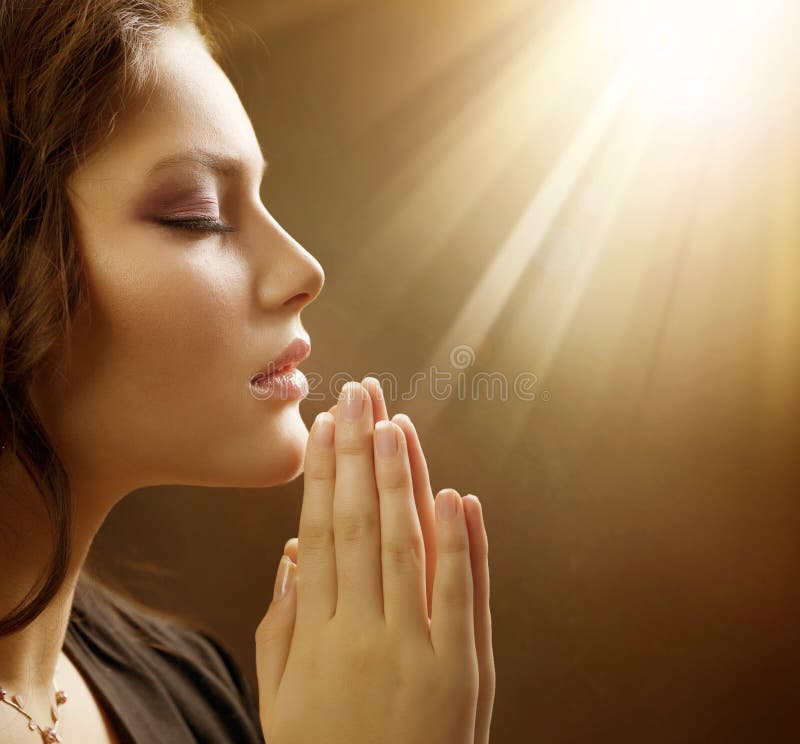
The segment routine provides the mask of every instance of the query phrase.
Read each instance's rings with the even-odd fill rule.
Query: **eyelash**
[[[235,231],[235,228],[220,221],[209,217],[198,217],[189,219],[167,219],[163,218],[158,220],[160,224],[178,229],[196,232],[217,233],[225,233]]]

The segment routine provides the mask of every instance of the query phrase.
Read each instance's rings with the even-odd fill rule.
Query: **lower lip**
[[[251,394],[258,399],[294,400],[305,397],[308,393],[308,382],[303,372],[296,368],[290,368],[282,372],[260,377],[255,381],[250,383]]]

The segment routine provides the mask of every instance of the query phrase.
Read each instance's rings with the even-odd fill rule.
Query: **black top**
[[[108,714],[123,744],[264,744],[256,702],[247,682],[228,651],[209,632],[147,613],[131,604],[109,599],[108,593],[80,580],[77,586],[64,645],[65,652],[80,671]]]

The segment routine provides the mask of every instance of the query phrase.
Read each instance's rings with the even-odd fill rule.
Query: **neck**
[[[14,695],[22,696],[25,709],[37,722],[50,722],[49,709],[54,700],[53,679],[56,674],[69,621],[76,584],[95,535],[116,500],[108,498],[109,490],[105,488],[89,487],[89,482],[71,479],[73,504],[72,542],[65,580],[56,594],[38,616],[21,630],[0,638],[0,685],[6,690],[8,700]],[[0,563],[4,568],[3,580],[0,584],[0,613],[4,616],[14,609],[37,582],[45,571],[52,549],[52,533],[42,499],[19,461],[5,449],[0,455],[0,493],[3,505],[2,529],[0,533]],[[2,704],[3,716],[12,710]]]

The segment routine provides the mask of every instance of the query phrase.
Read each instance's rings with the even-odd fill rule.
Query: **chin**
[[[303,473],[306,447],[308,442],[309,432],[299,413],[296,405],[292,410],[288,410],[276,417],[269,428],[262,436],[262,445],[252,449],[248,456],[249,461],[247,469],[250,473],[249,484],[242,487],[272,487],[291,482]]]
[[[272,466],[268,475],[268,482],[263,486],[275,486],[290,482],[294,480],[304,472],[304,460],[306,445],[308,438],[307,430],[305,436],[295,444],[288,442],[278,449],[283,455],[278,462],[271,462]]]
[[[191,467],[194,472],[192,476],[180,480],[187,485],[202,485],[227,488],[264,488],[282,485],[294,480],[303,473],[305,454],[309,436],[309,431],[300,415],[297,404],[276,411],[262,420],[264,424],[256,430],[234,437],[224,437],[225,444],[216,449],[217,458],[203,458],[202,463],[194,462]]]

